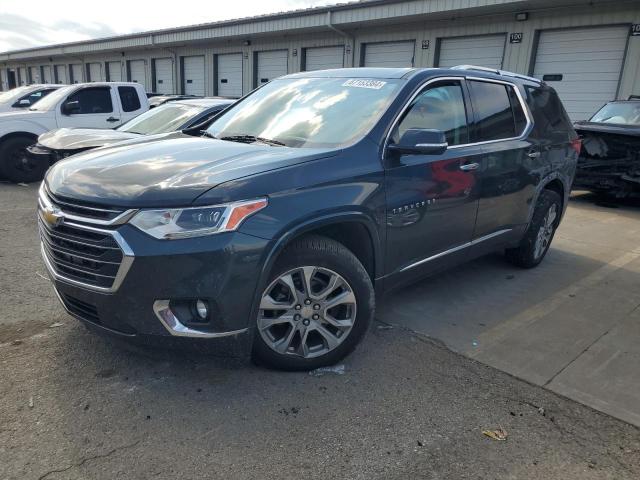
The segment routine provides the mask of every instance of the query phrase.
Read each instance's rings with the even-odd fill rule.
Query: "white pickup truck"
[[[37,142],[38,136],[53,129],[67,127],[104,128],[109,129],[114,128],[148,110],[149,104],[144,87],[136,83],[116,82],[77,84],[61,88],[51,93],[24,111],[0,113],[0,176],[10,179],[29,177],[30,170],[43,167],[32,164],[26,151],[27,147]]]

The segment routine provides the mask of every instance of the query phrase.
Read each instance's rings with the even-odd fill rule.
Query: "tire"
[[[26,148],[36,142],[33,138],[26,136],[20,136],[7,139],[0,146],[0,175],[13,182],[18,183],[22,182],[27,183],[41,180],[49,167],[48,163],[41,160],[34,159],[27,155]]]
[[[262,289],[259,301],[252,355],[255,364],[288,371],[309,370],[334,364],[353,351],[368,329],[375,311],[375,295],[371,279],[360,261],[342,244],[326,237],[310,235],[295,241],[280,254],[273,267],[267,283]],[[309,296],[305,285],[311,285]],[[331,302],[338,302],[331,308]]]
[[[562,206],[561,199],[557,192],[545,189],[541,193],[533,215],[532,220],[519,246],[505,251],[506,257],[509,262],[521,268],[532,268],[538,265],[544,258],[552,241],[560,221]]]

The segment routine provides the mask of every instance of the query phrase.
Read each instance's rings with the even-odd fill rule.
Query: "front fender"
[[[10,119],[0,121],[0,139],[1,139],[10,134],[17,133],[24,133],[31,134],[37,137],[49,130],[46,126],[38,122]]]

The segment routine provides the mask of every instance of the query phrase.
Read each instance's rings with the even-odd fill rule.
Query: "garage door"
[[[257,53],[257,84],[258,86],[288,73],[288,50],[275,50],[273,51],[265,51]]]
[[[217,76],[216,94],[222,96],[237,97],[241,97],[243,92],[243,65],[242,54],[224,54],[216,56],[216,78]]]
[[[185,94],[191,95],[204,96],[205,94],[205,60],[204,56],[191,56],[189,57],[183,57],[183,89]]]
[[[489,35],[453,38],[444,38],[440,40],[439,59],[438,66],[444,68],[452,67],[458,65],[473,65],[482,66],[490,68],[501,69],[503,64],[505,41],[505,35]]]
[[[307,71],[342,68],[344,67],[344,46],[335,46],[333,47],[317,47],[305,49],[305,61],[304,70]]]
[[[122,81],[123,78],[122,73],[122,69],[121,62],[117,61],[113,61],[111,62],[107,62],[106,65],[108,72],[107,81],[117,82]]]
[[[37,83],[41,83],[39,68],[40,67],[29,67],[29,83],[33,84]]]
[[[534,76],[544,79],[547,83],[557,90],[572,121],[587,119],[604,103],[616,97],[629,31],[627,25],[618,27],[600,27],[560,30],[556,31],[544,31],[540,33],[534,69]]]
[[[411,41],[397,42],[373,43],[364,45],[364,67],[412,67],[414,62],[414,51],[415,43]]]
[[[154,59],[154,69],[155,83],[153,91],[159,93],[170,94],[174,93],[173,72],[173,62],[171,58]]]
[[[19,81],[19,85],[25,85],[28,83],[27,80],[27,72],[25,67],[19,67],[18,70]]]
[[[67,72],[66,67],[65,65],[57,65],[53,68],[55,68],[55,77],[56,83],[61,84],[67,84],[68,82]]]
[[[88,64],[89,81],[94,82],[102,81],[102,67],[100,63],[94,62]]]
[[[43,83],[49,84],[53,83],[52,73],[50,65],[44,65],[46,66],[42,66],[42,73],[43,77],[42,79]]]
[[[74,83],[79,83],[83,82],[83,80],[82,65],[78,64],[72,64],[71,67],[71,81]]]
[[[139,83],[146,88],[146,77],[145,60],[129,60],[128,63],[128,81],[133,82]]]

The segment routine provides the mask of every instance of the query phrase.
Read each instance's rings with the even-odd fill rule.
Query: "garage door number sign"
[[[521,32],[517,32],[519,33],[511,33],[509,39],[510,44],[521,43],[523,38],[523,33]]]
[[[631,27],[631,35],[634,36],[640,36],[640,24],[633,24]]]

